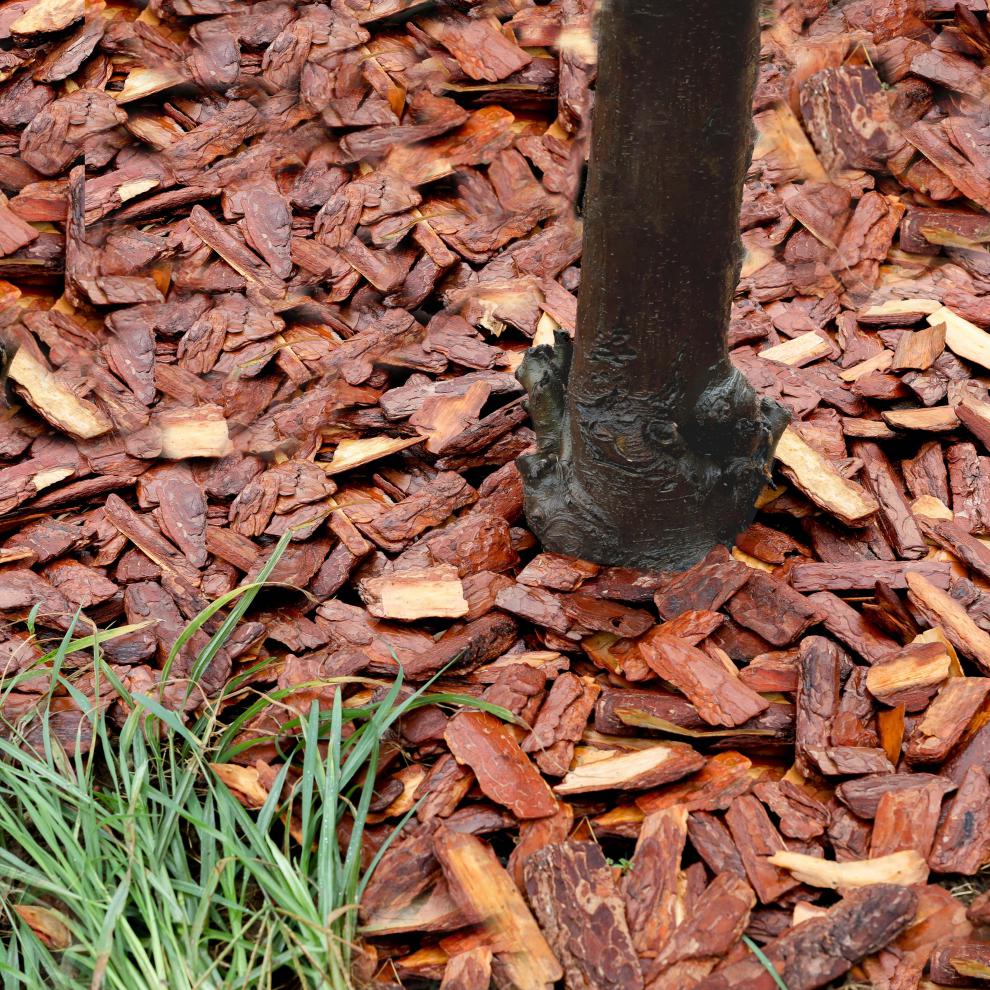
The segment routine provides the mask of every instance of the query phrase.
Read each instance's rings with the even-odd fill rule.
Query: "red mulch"
[[[256,576],[281,535],[293,534],[268,591],[203,674],[191,698],[215,697],[232,674],[270,656],[253,687],[298,689],[250,729],[259,738],[339,689],[328,678],[354,675],[419,684],[443,671],[440,685],[508,708],[531,729],[431,707],[403,720],[381,773],[367,855],[418,800],[414,821],[386,854],[363,903],[378,987],[421,977],[452,988],[533,987],[772,990],[774,979],[741,938],[758,941],[791,990],[819,987],[847,973],[890,990],[966,982],[988,905],[967,909],[938,883],[976,874],[990,856],[990,410],[986,376],[990,368],[990,43],[985,0],[778,0],[767,21],[755,114],[759,135],[741,219],[747,253],[729,338],[735,363],[794,415],[755,525],[684,575],[640,573],[542,554],[524,524],[516,457],[534,442],[514,372],[528,345],[574,329],[582,227],[576,213],[595,71],[584,0],[450,0],[448,5],[397,0],[151,0],[147,8],[81,0],[10,0],[0,17],[0,267],[10,403],[0,416],[0,666],[8,680],[31,666],[81,609],[78,629],[153,621],[104,648],[127,687],[150,691],[180,631],[210,601]],[[182,648],[163,693],[178,705],[211,625]],[[4,696],[7,719],[32,713],[48,684],[40,675]],[[246,759],[264,782],[279,756],[263,742]],[[80,716],[67,693],[54,699],[68,740]],[[94,693],[82,654],[71,659],[79,689]]]

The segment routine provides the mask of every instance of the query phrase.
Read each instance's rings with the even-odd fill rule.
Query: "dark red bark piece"
[[[876,663],[890,658],[898,649],[897,643],[882,634],[848,604],[827,590],[808,596],[808,599],[823,617],[822,622],[826,629],[853,651],[871,663]]]
[[[491,799],[508,807],[520,818],[538,818],[553,814],[556,809],[556,803],[548,787],[533,764],[520,748],[509,728],[493,716],[483,712],[467,712],[456,715],[447,725],[445,738],[458,762],[469,765],[475,773],[481,788]]]
[[[949,678],[916,724],[907,741],[906,756],[909,762],[916,764],[938,764],[944,759],[961,736],[990,691],[990,678]]]
[[[735,799],[727,811],[725,817],[749,880],[761,903],[772,904],[782,895],[796,887],[797,883],[788,872],[767,862],[768,857],[787,848],[783,840],[758,799],[750,795],[744,795]]]
[[[813,918],[789,930],[763,947],[763,953],[790,990],[814,990],[843,975],[860,959],[882,948],[908,925],[914,915],[918,897],[911,889],[892,885],[876,885],[861,889],[847,896],[823,916]],[[755,956],[748,955],[739,961],[731,963],[698,984],[699,990],[743,990],[774,990],[776,983],[773,976]]]
[[[749,720],[768,708],[769,703],[743,684],[736,675],[730,673],[720,660],[714,659],[707,654],[676,639],[659,634],[651,634],[642,644],[641,648],[646,661],[655,672],[682,691],[695,706],[700,716],[711,725],[737,726]]]
[[[586,727],[600,690],[598,684],[589,678],[581,678],[565,672],[556,679],[545,700],[534,723],[532,733],[520,744],[523,752],[531,753],[535,762],[542,772],[551,776],[563,776],[570,767],[575,745],[580,739]]]
[[[662,953],[677,924],[680,895],[678,874],[687,836],[687,809],[682,804],[648,815],[642,824],[630,867],[622,886],[626,917],[635,950],[640,957],[655,957]]]
[[[684,611],[700,609],[717,610],[751,578],[752,571],[743,564],[733,560],[724,547],[716,547],[698,564],[672,579],[655,594],[654,599],[662,617],[666,619],[674,619]]]
[[[755,632],[774,645],[781,646],[791,643],[811,625],[818,620],[818,614],[812,605],[789,585],[762,572],[752,574],[749,580],[728,602],[728,611],[737,622]]]
[[[929,784],[937,785],[944,793],[954,790],[956,785],[950,780],[925,773],[910,773],[892,774],[888,773],[866,776],[839,784],[836,790],[836,797],[860,818],[871,819],[875,816],[881,797],[887,793],[906,790]]]
[[[690,914],[677,928],[654,962],[646,968],[646,985],[652,988],[674,987],[682,984],[682,980],[693,980],[705,975],[732,950],[749,921],[755,898],[752,890],[741,876],[731,872],[717,874],[711,884],[704,890]]]
[[[972,766],[965,773],[955,794],[949,801],[944,818],[938,828],[928,862],[936,872],[973,875],[990,856],[990,782],[984,767]]]

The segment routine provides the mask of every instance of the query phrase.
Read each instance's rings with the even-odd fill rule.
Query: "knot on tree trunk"
[[[529,350],[516,375],[529,393],[529,410],[538,439],[536,451],[517,460],[524,481],[526,517],[547,549],[609,564],[675,571],[693,565],[716,544],[729,543],[753,519],[755,499],[768,480],[768,464],[774,447],[788,421],[788,413],[774,401],[758,397],[746,379],[725,360],[712,369],[710,383],[692,402],[676,379],[664,379],[661,368],[655,391],[625,392],[619,368],[612,380],[598,372],[591,386],[572,396],[567,392],[574,348],[567,334],[558,331],[554,348],[545,345]]]

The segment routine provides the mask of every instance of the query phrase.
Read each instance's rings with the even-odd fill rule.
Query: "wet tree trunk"
[[[605,0],[598,22],[599,69],[589,181],[585,197],[584,250],[576,342],[558,333],[556,346],[531,349],[518,375],[528,390],[539,450],[518,460],[525,482],[527,518],[546,548],[603,563],[675,570],[693,564],[715,544],[729,542],[753,518],[753,503],[767,477],[769,458],[788,416],[777,404],[759,397],[729,362],[725,338],[741,256],[738,222],[743,183],[752,148],[751,102],[758,60],[758,0]]]

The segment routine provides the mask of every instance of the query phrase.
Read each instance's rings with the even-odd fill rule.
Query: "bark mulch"
[[[153,0],[144,8],[99,0],[8,0],[0,9],[0,271],[10,396],[0,420],[0,661],[6,679],[28,668],[81,610],[78,630],[153,621],[105,646],[109,662],[131,690],[152,691],[178,634],[212,600],[257,576],[279,537],[292,535],[266,592],[195,685],[193,705],[266,656],[252,686],[291,693],[252,726],[242,773],[263,790],[282,751],[265,736],[340,689],[357,705],[403,670],[406,681],[479,696],[516,714],[518,727],[480,712],[426,708],[403,720],[381,773],[366,856],[410,808],[416,814],[384,857],[361,907],[378,986],[441,978],[446,989],[509,988],[773,989],[810,990],[846,975],[892,990],[978,984],[987,974],[987,897],[967,907],[938,882],[974,876],[990,858],[990,255],[990,43],[985,0],[779,0],[768,16],[755,114],[759,134],[743,210],[744,265],[729,339],[735,364],[793,413],[757,523],[685,574],[641,573],[542,554],[525,527],[515,458],[534,442],[514,373],[526,346],[574,329],[581,229],[576,213],[592,98],[593,52],[583,0],[451,0],[446,5],[393,0]],[[211,624],[180,649],[163,692],[179,705]],[[32,713],[49,685],[43,673],[4,697],[7,720]],[[69,693],[54,698],[69,741],[80,715]],[[93,672],[74,654],[77,688],[93,695]],[[372,680],[344,688],[326,682],[341,675]]]

